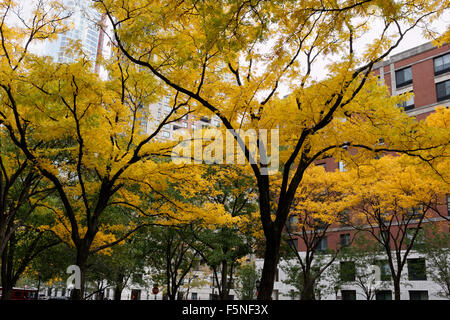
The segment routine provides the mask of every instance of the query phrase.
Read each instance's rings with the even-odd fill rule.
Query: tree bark
[[[221,282],[221,289],[219,297],[219,300],[228,300],[228,292],[229,292],[227,284],[228,279],[227,278],[228,269],[228,265],[226,260],[223,260],[222,263]]]
[[[84,245],[80,245],[77,247],[77,251],[76,264],[80,269],[80,288],[75,288],[72,292],[71,299],[74,300],[82,300],[84,299],[85,287],[85,279],[87,268],[87,261],[89,254],[89,246]]]
[[[1,300],[10,300],[12,295],[13,288],[15,284],[15,281],[13,275],[14,252],[15,242],[15,238],[14,233],[9,240],[2,254],[1,273],[2,295]]]
[[[393,277],[394,291],[394,300],[401,300],[400,282],[400,277]]]
[[[314,288],[314,284],[312,281],[308,280],[304,283],[301,294],[301,300],[315,300]]]
[[[272,229],[266,233],[266,246],[264,254],[264,263],[260,283],[258,290],[257,300],[272,300],[272,294],[279,257],[279,253],[281,240],[281,232],[277,232]]]
[[[122,287],[118,286],[116,286],[114,292],[114,298],[113,296],[114,301],[120,301],[121,299],[122,291],[123,291]]]

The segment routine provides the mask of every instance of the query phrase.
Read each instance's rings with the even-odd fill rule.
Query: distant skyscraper
[[[90,7],[91,1],[87,0],[79,0],[75,1],[69,0],[62,0],[63,4],[71,14],[71,18],[67,19],[66,23],[72,30],[58,36],[57,40],[46,43],[43,54],[53,57],[54,61],[62,63],[73,62],[76,58],[75,54],[66,50],[69,45],[70,47],[71,42],[80,41],[84,53],[93,64],[93,68],[95,68],[95,62],[98,56],[102,54],[103,46],[103,35],[98,25],[102,20],[100,13]],[[98,68],[95,69],[98,73]]]

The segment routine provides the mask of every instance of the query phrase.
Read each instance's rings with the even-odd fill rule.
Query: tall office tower
[[[95,65],[97,57],[102,54],[103,48],[103,34],[98,25],[102,22],[102,16],[94,9],[90,7],[91,1],[87,0],[79,0],[75,1],[69,0],[62,0],[63,4],[71,14],[70,18],[65,21],[71,30],[58,36],[57,40],[46,43],[43,53],[45,55],[51,56],[55,62],[65,63],[72,62],[76,59],[76,53],[66,49],[74,42],[79,40],[84,53],[92,62],[94,70],[98,73],[98,66]]]

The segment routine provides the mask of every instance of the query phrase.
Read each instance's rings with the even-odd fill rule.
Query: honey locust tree
[[[29,266],[30,262],[45,249],[60,242],[50,232],[38,229],[46,224],[52,219],[50,211],[47,207],[54,190],[49,183],[42,178],[32,164],[27,160],[16,146],[10,141],[3,127],[0,136],[0,259],[2,287],[2,299],[9,299],[13,287],[19,278]]]
[[[300,296],[301,300],[314,300],[316,296],[315,289],[324,272],[335,262],[341,248],[325,251],[320,248],[320,244],[326,237],[330,227],[335,224],[344,222],[346,218],[345,212],[351,205],[353,200],[347,190],[352,183],[345,178],[345,174],[339,171],[331,172],[326,172],[322,166],[313,166],[306,171],[303,179],[300,184],[290,210],[289,222],[286,229],[289,235],[288,239],[295,256],[298,261],[300,273],[297,277],[301,276]],[[299,247],[303,248],[302,253],[298,251],[297,247],[292,245],[292,240],[300,242]]]
[[[259,299],[271,299],[282,233],[292,203],[305,171],[315,160],[329,156],[344,157],[343,146],[359,149],[358,156],[387,149],[417,155],[423,149],[441,145],[442,141],[425,138],[424,126],[418,126],[395,106],[402,98],[390,98],[385,87],[378,87],[378,81],[371,76],[374,65],[390,54],[410,31],[439,17],[448,6],[448,1],[383,1],[375,0],[353,1],[284,1],[234,0],[212,1],[146,1],[92,0],[96,7],[106,16],[110,26],[112,42],[126,58],[153,74],[169,89],[186,99],[190,98],[203,113],[216,114],[227,129],[280,129],[282,183],[278,198],[271,197],[272,180],[268,173],[268,159],[264,156],[269,146],[256,143],[256,153],[251,152],[250,142],[235,132],[234,137],[249,163],[257,182],[261,224],[266,242]],[[369,41],[363,37],[373,24],[381,26]],[[280,98],[281,88],[288,88],[288,98]],[[328,74],[327,80],[318,81],[317,74]],[[377,144],[381,137],[386,143],[382,147]],[[261,136],[257,136],[255,141],[262,142]]]
[[[165,288],[164,292],[170,300],[176,300],[180,298],[182,294],[181,290],[185,280],[194,267],[200,260],[198,253],[193,250],[189,244],[192,236],[189,225],[182,226],[152,227],[151,237],[147,239],[144,252],[147,264],[151,269],[153,284],[163,284]]]
[[[81,289],[74,290],[74,299],[82,299],[88,257],[123,241],[132,233],[157,219],[167,221],[175,216],[177,212],[183,212],[182,220],[195,219],[200,215],[217,207],[211,206],[208,210],[176,199],[170,199],[164,192],[169,188],[171,179],[184,182],[180,186],[192,189],[198,174],[195,169],[182,172],[184,166],[162,161],[159,156],[171,143],[156,142],[155,137],[164,125],[181,117],[189,111],[188,101],[174,94],[172,110],[148,132],[142,133],[139,127],[140,119],[144,117],[144,107],[158,97],[158,85],[149,72],[145,72],[117,56],[105,63],[108,73],[108,80],[102,80],[93,71],[93,66],[76,43],[67,48],[74,57],[74,63],[53,63],[49,57],[38,57],[27,50],[28,45],[43,39],[55,38],[56,33],[66,30],[59,26],[60,18],[39,1],[29,18],[18,15],[19,2],[3,1],[0,10],[3,22],[0,26],[0,35],[3,45],[0,50],[1,61],[0,82],[1,93],[0,122],[8,132],[9,139],[20,149],[26,159],[54,188],[61,204],[50,208],[60,223],[50,227],[63,240],[76,249],[75,264],[81,268]],[[129,224],[115,223],[111,216],[126,211],[133,219]],[[144,202],[139,196],[149,194],[155,199],[166,201]],[[10,17],[15,14],[21,19],[14,25],[7,24]],[[217,217],[224,210],[216,209]]]
[[[12,290],[20,279],[27,276],[28,270],[36,258],[44,252],[61,243],[59,239],[51,232],[47,230],[39,230],[40,219],[35,218],[33,223],[29,220],[27,225],[24,225],[18,228],[12,233],[7,242],[1,258],[1,270],[2,300],[7,300],[11,299]]]
[[[425,226],[424,238],[423,244],[416,249],[422,254],[424,254],[428,262],[427,267],[431,280],[439,285],[441,289],[438,291],[437,295],[443,298],[450,299],[450,268],[449,264],[450,258],[450,233],[445,229],[449,226],[445,223],[440,223],[438,224],[433,224]]]
[[[214,279],[219,291],[219,299],[228,299],[230,286],[238,259],[251,252],[251,235],[254,231],[252,221],[256,207],[253,190],[253,177],[246,175],[245,168],[230,166],[212,165],[206,166],[198,185],[187,193],[180,189],[179,196],[183,201],[195,204],[202,204],[211,210],[209,214],[188,223],[180,221],[177,225],[168,227],[154,227],[153,236],[149,236],[148,255],[149,263],[156,272],[155,283],[164,283],[167,295],[171,300],[175,300],[182,287],[183,282],[187,279],[193,268],[201,261],[211,267]],[[211,218],[218,215],[214,208],[222,208],[224,212],[217,217]]]
[[[0,133],[0,238],[0,256],[3,254],[8,242],[18,228],[25,225],[38,207],[47,207],[46,199],[51,195],[52,189],[49,184],[44,182],[42,178],[37,171],[16,146],[10,141],[6,132],[3,129]]]
[[[448,170],[450,166],[450,158],[448,155],[448,149],[443,147],[438,149],[429,150],[426,156],[428,159],[432,159],[432,166],[427,162],[417,161],[413,161],[409,164],[415,167],[421,175],[427,177],[427,179],[431,179],[436,180],[436,183],[444,183],[441,196],[436,202],[436,205],[428,208],[445,220],[450,221],[450,216],[448,215],[446,194],[445,193],[445,184],[450,183],[450,178]],[[430,127],[434,127],[438,132],[442,132],[442,130],[446,130],[447,135],[447,139],[450,139],[450,109],[443,107],[438,107],[435,111],[426,118],[426,121]]]
[[[122,293],[125,288],[133,282],[140,285],[145,285],[144,276],[147,276],[145,267],[149,267],[144,263],[146,262],[145,249],[148,242],[148,230],[141,229],[135,233],[123,244],[114,246],[110,255],[104,255],[98,254],[93,256],[89,262],[90,266],[87,276],[90,281],[94,283],[99,281],[99,285],[95,293],[99,293],[104,292],[106,288],[112,288],[114,291],[113,300],[121,300]]]
[[[197,192],[198,200],[213,203],[222,204],[226,212],[232,217],[238,217],[235,224],[212,225],[207,228],[193,224],[191,229],[192,235],[190,245],[199,255],[202,259],[212,270],[215,286],[218,290],[218,300],[228,300],[236,271],[239,267],[239,260],[253,252],[254,244],[254,235],[258,230],[258,225],[255,225],[255,215],[257,208],[254,190],[255,186],[253,178],[247,171],[245,167],[224,165],[217,165],[208,167],[203,177],[212,183],[206,192]]]
[[[400,285],[405,264],[411,251],[415,249],[415,244],[422,235],[420,230],[425,223],[434,223],[429,221],[440,202],[443,193],[448,193],[449,189],[448,184],[429,175],[423,175],[418,167],[411,164],[405,156],[399,157],[385,156],[380,159],[373,160],[349,172],[354,182],[352,192],[355,199],[350,221],[353,227],[369,234],[373,241],[378,242],[387,260],[392,278],[395,300],[400,300]]]

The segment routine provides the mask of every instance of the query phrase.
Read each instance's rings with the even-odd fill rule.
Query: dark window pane
[[[324,252],[325,250],[326,252],[327,246],[327,238],[325,237],[323,238],[317,242],[317,244],[315,248],[315,250]]]
[[[356,300],[356,291],[354,290],[343,290],[341,291],[342,295],[342,300]]]
[[[409,291],[410,300],[428,300],[428,291]]]
[[[445,81],[440,83],[437,83],[436,86],[437,100],[440,101],[448,99],[450,99],[450,80]]]
[[[408,264],[408,272],[409,280],[414,281],[420,281],[427,280],[425,259],[421,258],[417,259],[409,259],[407,260]]]
[[[414,96],[413,96],[407,101],[405,101],[398,105],[398,107],[401,107],[406,111],[413,109],[414,109]],[[413,91],[409,92],[412,93],[412,92]]]
[[[340,237],[340,241],[341,247],[345,247],[350,245],[350,234],[341,234]]]
[[[388,261],[386,260],[377,260],[375,264],[380,268],[380,280],[383,281],[390,281],[391,279],[391,272]]]
[[[410,67],[397,71],[396,72],[396,84],[397,88],[400,87],[407,85],[412,83],[412,72],[411,67]]]
[[[434,70],[435,74],[441,74],[450,71],[450,54],[446,54],[446,55],[439,57],[435,58],[434,61]]]
[[[448,214],[450,217],[450,194],[447,194],[447,208]]]
[[[376,292],[376,300],[392,300],[392,291],[388,290],[381,290]]]
[[[342,281],[347,282],[355,281],[356,274],[356,270],[355,263],[352,261],[345,261],[340,263],[340,276]]]

